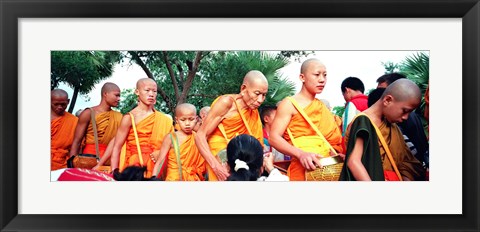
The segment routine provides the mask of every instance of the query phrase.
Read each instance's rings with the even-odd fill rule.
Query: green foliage
[[[384,65],[385,70],[385,74],[394,73],[394,72],[398,72],[399,68],[399,65],[394,63],[390,61],[386,61],[388,62],[382,62],[383,67]]]
[[[336,116],[342,117],[343,114],[345,110],[345,107],[343,106],[334,106],[332,110],[333,114],[338,115]]]
[[[74,94],[68,111],[72,112],[75,102],[78,93],[83,94],[88,94],[93,89],[96,84],[112,75],[114,65],[120,60],[119,52],[97,51],[51,51],[51,89],[57,88],[60,82],[64,82],[74,89]]]
[[[295,90],[295,85],[286,78],[279,75],[278,70],[288,64],[288,58],[280,58],[273,54],[257,51],[211,51],[204,54],[187,95],[186,102],[193,104],[199,109],[212,103],[219,96],[224,94],[239,93],[241,84],[246,73],[251,70],[259,70],[265,75],[269,83],[269,91],[266,100],[264,104],[274,105],[285,97],[293,94]],[[172,100],[175,106],[178,101],[178,97],[175,92],[176,85],[179,93],[183,91],[186,83],[185,79],[197,52],[180,52],[174,51],[164,52],[135,52],[140,56],[151,72],[160,88],[164,91],[168,98]],[[136,99],[136,96],[131,96],[134,91],[125,91],[125,102],[119,106],[122,112],[132,105],[132,99]],[[157,109],[170,114],[172,111],[159,94],[157,101],[159,104]],[[165,53],[171,65],[174,80],[165,62]]]
[[[312,54],[315,54],[315,51],[280,51],[277,56],[277,58],[285,58],[289,59],[292,57],[294,57],[295,61],[297,61],[299,62],[301,57],[306,57]]]

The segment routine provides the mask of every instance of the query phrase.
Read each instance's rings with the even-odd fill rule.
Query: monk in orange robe
[[[51,90],[51,170],[55,170],[67,167],[68,152],[71,147],[73,139],[74,133],[75,128],[77,124],[78,118],[68,112],[65,111],[69,103],[68,94],[63,90],[59,89]]]
[[[294,146],[287,129],[289,129],[294,138],[301,138],[307,136],[318,136],[314,130],[295,107],[290,99],[283,99],[278,106],[277,112],[272,125],[269,141],[272,147],[284,154],[292,157],[291,163],[288,169],[287,174],[291,181],[306,181],[305,170],[313,170],[317,167],[321,167],[319,158],[333,156],[332,152],[325,151],[321,154],[302,150]],[[326,84],[327,76],[326,68],[318,59],[309,59],[304,62],[301,67],[300,79],[303,83],[301,91],[292,97],[305,112],[314,124],[333,148],[343,157],[342,140],[341,132],[332,114],[322,101],[315,98],[316,94],[320,94],[323,90]]]
[[[152,153],[159,152],[164,136],[173,131],[173,124],[172,119],[168,117],[164,114],[155,110],[154,107],[157,95],[157,84],[153,79],[147,78],[143,78],[137,81],[135,92],[138,98],[138,105],[131,111],[123,117],[115,137],[111,160],[111,169],[115,171],[118,167],[120,172],[125,168],[132,165],[139,166],[146,166],[147,170],[145,174],[145,178],[150,178],[154,167],[154,163],[152,159]],[[133,126],[135,126],[138,137],[138,148],[136,140]],[[131,123],[133,118],[134,124]],[[138,151],[139,146],[140,152]]]
[[[229,176],[229,172],[226,167],[226,163],[222,164],[217,155],[227,147],[228,141],[237,135],[242,134],[249,134],[256,137],[263,146],[263,134],[261,121],[257,108],[264,102],[268,89],[268,82],[264,75],[259,71],[254,70],[247,73],[240,88],[240,93],[223,95],[217,98],[212,104],[209,112],[196,134],[195,139],[196,144],[201,154],[207,163],[208,181],[224,181]]]
[[[162,161],[166,162],[166,181],[177,181],[181,180],[186,181],[203,181],[206,170],[205,165],[205,160],[200,154],[195,144],[194,138],[195,134],[193,130],[197,120],[196,109],[194,105],[186,103],[184,103],[177,106],[175,110],[175,120],[180,129],[173,133],[168,134],[164,139],[160,150],[160,154],[153,172],[157,177],[163,163]]]
[[[81,143],[85,138],[85,145],[81,153],[86,154],[91,154],[95,155],[96,153],[94,132],[91,120],[91,112],[94,112],[97,130],[99,150],[99,155],[101,159],[98,165],[91,169],[96,170],[107,162],[107,166],[110,164],[109,160],[111,153],[111,148],[108,155],[104,156],[108,144],[115,136],[121,120],[122,114],[119,112],[112,110],[112,107],[117,107],[120,100],[120,88],[114,83],[107,82],[102,86],[101,93],[101,101],[99,105],[83,110],[79,117],[78,123],[75,130],[75,134],[70,152],[70,157],[71,157],[80,153]]]

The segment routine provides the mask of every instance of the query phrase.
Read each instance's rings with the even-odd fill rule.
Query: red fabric
[[[349,101],[352,102],[354,104],[357,110],[362,112],[368,108],[368,96],[367,96],[363,94],[360,94],[355,96]]]
[[[105,173],[94,170],[85,169],[81,168],[70,168],[68,169],[67,169],[59,176],[58,181],[114,181],[112,175],[106,174]]]
[[[385,181],[400,181],[397,175],[394,171],[384,171]]]

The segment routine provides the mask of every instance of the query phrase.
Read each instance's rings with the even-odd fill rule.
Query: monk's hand
[[[316,167],[320,167],[321,169],[322,165],[320,163],[319,159],[317,158],[317,154],[313,153],[311,153],[303,152],[300,156],[300,161],[303,167],[308,170],[311,171],[316,169]]]
[[[212,167],[212,168],[214,172],[217,177],[217,179],[221,181],[225,181],[228,178],[229,174],[227,170],[224,166],[220,165],[216,165],[218,166]]]

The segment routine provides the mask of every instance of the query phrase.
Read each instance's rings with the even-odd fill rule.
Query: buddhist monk
[[[65,168],[67,167],[67,162],[69,150],[72,144],[74,135],[74,131],[77,124],[78,118],[68,112],[65,111],[69,103],[68,93],[63,90],[59,89],[51,90],[51,170],[55,170]]]
[[[156,102],[157,92],[157,84],[153,79],[147,78],[142,78],[137,81],[135,92],[138,98],[138,105],[128,113],[123,116],[114,141],[113,150],[111,160],[111,169],[115,171],[118,167],[120,172],[125,168],[129,166],[146,166],[147,170],[145,175],[146,179],[151,177],[154,166],[153,160],[151,158],[153,152],[159,152],[164,136],[173,131],[173,124],[172,120],[164,114],[155,110],[154,106]],[[136,129],[138,138],[138,143],[137,145],[134,129],[134,125]],[[132,125],[132,117],[134,122]]]
[[[210,110],[195,136],[195,142],[201,154],[207,163],[208,181],[224,181],[229,175],[226,162],[220,162],[218,154],[221,152],[226,155],[225,150],[229,141],[235,136],[241,134],[250,134],[259,140],[263,146],[263,137],[261,120],[258,111],[258,107],[264,102],[268,89],[268,82],[265,76],[259,70],[248,71],[244,78],[238,94],[228,94],[220,96],[212,103]]]
[[[206,117],[210,109],[210,106],[204,106],[206,107],[202,107],[199,112],[199,118],[197,118],[197,121],[193,129],[196,133],[200,127],[203,123],[203,121]]]
[[[71,150],[70,151],[70,157],[79,154],[79,153],[96,155],[96,153],[94,132],[91,120],[91,113],[94,112],[97,130],[98,142],[99,149],[98,152],[101,159],[99,163],[93,169],[95,170],[106,163],[107,167],[111,164],[109,158],[111,154],[111,150],[110,148],[108,156],[104,156],[108,143],[114,138],[123,115],[119,112],[112,110],[112,107],[118,106],[120,99],[120,88],[114,83],[106,82],[101,89],[101,100],[99,105],[89,108],[84,109],[79,116],[78,124],[77,124]],[[85,139],[85,144],[82,151],[81,146],[83,139]]]
[[[193,127],[196,123],[197,118],[195,106],[188,103],[178,104],[175,110],[175,117],[176,125],[179,125],[180,130],[166,135],[163,141],[158,160],[155,165],[153,173],[157,176],[160,171],[161,166],[166,161],[166,181],[177,181],[181,180],[186,181],[203,181],[206,170],[205,165],[205,160],[200,154],[195,144]]]
[[[385,180],[391,181],[406,180],[424,180],[425,171],[421,164],[412,154],[407,146],[397,123],[407,120],[409,114],[420,104],[421,98],[421,92],[417,85],[408,79],[401,79],[394,82],[388,86],[378,101],[360,115],[356,117],[347,130],[347,148],[345,162],[340,178],[342,180],[382,181]],[[381,136],[390,150],[393,161],[389,158],[384,147],[381,142]],[[379,130],[381,135],[376,133],[375,125]]]
[[[327,81],[327,73],[325,65],[316,59],[309,59],[302,63],[299,77],[302,83],[302,87],[299,93],[290,98],[286,98],[279,103],[276,115],[272,124],[269,140],[271,146],[285,155],[292,157],[291,163],[287,171],[287,174],[291,181],[306,181],[305,170],[313,170],[317,167],[321,167],[319,159],[322,157],[328,157],[334,155],[331,150],[325,145],[321,146],[324,151],[320,152],[320,145],[317,152],[303,150],[293,145],[292,140],[288,132],[298,141],[311,137],[321,139],[314,129],[299,112],[293,104],[294,100],[297,104],[304,111],[335,151],[339,153],[343,153],[341,132],[332,114],[322,101],[315,98],[316,94],[322,93]]]

